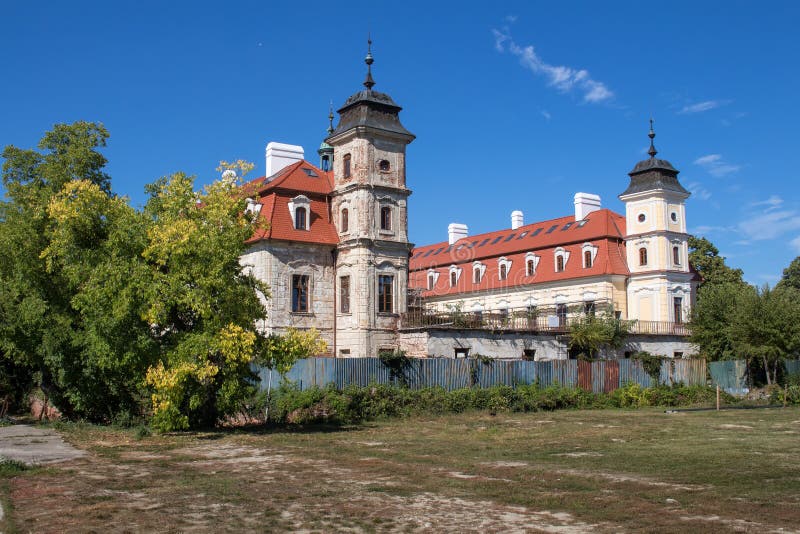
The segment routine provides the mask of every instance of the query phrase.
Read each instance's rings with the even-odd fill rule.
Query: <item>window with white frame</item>
[[[456,287],[460,278],[461,273],[462,269],[452,264],[449,269],[449,273],[450,287]]]
[[[565,270],[569,257],[570,253],[562,247],[555,248],[554,254],[555,272],[562,272]]]
[[[583,268],[591,268],[594,264],[599,249],[597,246],[587,242],[582,245]]]
[[[428,290],[433,290],[436,286],[437,280],[438,282],[439,273],[433,269],[429,269],[427,273],[427,286]]]
[[[529,276],[534,276],[539,263],[540,257],[530,251],[525,257],[526,275]]]
[[[246,198],[246,206],[245,210],[247,214],[248,213],[259,214],[262,206],[259,202],[252,198]]]
[[[297,230],[308,230],[310,226],[310,199],[304,195],[297,195],[287,204],[292,218],[294,228]]]
[[[513,262],[504,257],[500,257],[498,261],[498,274],[499,280],[507,280],[512,264]]]
[[[486,266],[477,260],[476,262],[473,262],[473,284],[477,284],[481,283],[485,272]]]

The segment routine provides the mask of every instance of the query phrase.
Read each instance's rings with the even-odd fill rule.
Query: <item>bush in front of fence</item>
[[[610,393],[594,393],[578,388],[570,388],[554,385],[543,387],[537,384],[483,388],[467,388],[450,391],[438,387],[415,390],[391,385],[351,386],[339,390],[332,386],[311,388],[303,391],[294,386],[285,384],[274,392],[270,401],[270,422],[292,425],[301,425],[322,423],[335,424],[355,424],[363,421],[420,415],[437,415],[472,411],[507,412],[533,412],[567,409],[632,408],[655,406],[669,407],[711,405],[715,402],[716,390],[707,386],[664,385],[646,388],[632,382]],[[734,397],[724,394],[725,403],[736,402]],[[266,407],[266,396],[261,397],[261,406]]]

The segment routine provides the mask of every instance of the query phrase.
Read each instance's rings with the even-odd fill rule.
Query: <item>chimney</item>
[[[511,212],[511,230],[515,230],[524,225],[524,216],[522,211],[516,210]]]
[[[587,193],[579,192],[574,195],[575,216],[575,220],[578,221],[585,219],[589,214],[600,209],[601,209],[601,199],[599,195]]]
[[[292,145],[274,142],[269,142],[266,148],[266,176],[268,179],[284,168],[296,162],[304,159],[304,151],[302,146]]]
[[[454,244],[459,240],[467,237],[468,233],[468,229],[467,225],[458,223],[452,223],[448,225],[448,241],[450,245]]]

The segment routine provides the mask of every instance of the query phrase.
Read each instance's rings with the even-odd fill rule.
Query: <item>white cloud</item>
[[[576,69],[566,66],[551,65],[543,61],[536,53],[533,45],[520,46],[513,40],[507,28],[503,32],[493,28],[492,32],[495,38],[495,49],[499,52],[508,52],[518,57],[521,65],[537,75],[542,75],[548,80],[548,84],[565,93],[573,90],[577,90],[583,93],[584,102],[597,103],[611,99],[615,95],[606,85],[591,78],[587,70],[583,69]]]
[[[732,164],[724,160],[720,154],[711,154],[699,157],[693,163],[705,168],[708,173],[716,177],[722,177],[740,170],[740,165]]]
[[[769,212],[777,209],[781,207],[784,202],[782,198],[776,195],[771,195],[768,199],[761,201],[754,202],[748,205],[752,207],[766,206],[765,211]]]
[[[692,235],[708,235],[716,233],[721,233],[728,232],[732,229],[724,226],[704,225],[700,225],[690,230]]]
[[[709,100],[707,101],[699,102],[692,104],[685,105],[682,109],[677,112],[680,114],[691,114],[700,113],[714,109],[728,104],[732,102],[731,100]]]
[[[542,110],[541,113],[544,118],[549,121],[551,118],[551,114],[546,110]]]
[[[702,200],[706,200],[710,199],[712,195],[710,191],[703,186],[700,182],[687,182],[686,186],[694,197]]]
[[[790,244],[795,251],[799,253],[800,253],[800,236],[799,236],[794,239],[790,241]]]
[[[504,16],[504,20],[509,23],[513,23],[517,21],[518,17],[519,16],[513,15],[507,15],[505,18]]]
[[[762,213],[749,216],[738,224],[739,231],[750,240],[755,241],[774,239],[789,231],[800,229],[800,213],[796,210],[774,210],[769,208]],[[791,241],[793,247],[796,243],[800,246],[800,238]]]

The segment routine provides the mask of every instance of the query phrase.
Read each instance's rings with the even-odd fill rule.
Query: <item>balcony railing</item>
[[[436,311],[420,309],[401,314],[400,329],[428,328],[503,331],[516,331],[540,333],[568,334],[572,325],[583,318],[581,315],[560,315],[555,312],[539,312],[532,314],[525,309],[517,310],[482,312]],[[630,325],[630,334],[689,336],[687,324],[661,321],[648,321],[633,320],[624,322]]]

